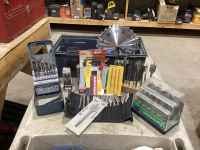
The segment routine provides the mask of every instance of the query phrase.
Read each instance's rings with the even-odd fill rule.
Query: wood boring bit
[[[130,70],[129,75],[129,87],[130,85],[131,78],[132,68],[132,62],[131,60],[130,68],[129,72]]]
[[[118,65],[118,60],[117,57],[114,61],[114,65]]]
[[[136,80],[137,70],[138,62],[139,61],[135,62],[134,75],[133,83],[132,87],[133,87]]]
[[[130,66],[129,64],[128,72],[129,74]],[[128,78],[127,76],[126,85],[127,85]]]
[[[127,55],[124,59],[124,67],[123,80],[123,84],[124,84],[126,72],[127,59]]]
[[[139,60],[137,67],[137,75],[135,88],[137,88],[137,83],[139,78],[139,74],[142,62]]]

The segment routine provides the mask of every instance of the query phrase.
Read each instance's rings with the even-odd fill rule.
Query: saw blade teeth
[[[130,29],[131,32],[134,32],[132,31],[134,30]]]

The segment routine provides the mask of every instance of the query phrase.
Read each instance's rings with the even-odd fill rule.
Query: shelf
[[[162,28],[167,28],[184,29],[192,29],[199,30],[200,28],[200,24],[186,23],[180,25],[174,24],[169,24],[153,22],[150,22],[146,20],[138,21],[125,21],[125,19],[123,18],[118,19],[120,20],[102,20],[84,19],[66,19],[54,17],[48,17],[50,23],[65,24],[70,24],[87,25],[97,25],[104,26],[115,25],[113,24],[118,25],[118,24],[127,26],[132,27],[145,27]]]

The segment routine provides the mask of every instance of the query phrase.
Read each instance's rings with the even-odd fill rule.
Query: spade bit
[[[139,78],[139,74],[142,62],[141,63],[140,59],[137,65],[137,76],[135,88],[137,88],[137,83]]]
[[[124,84],[126,72],[127,59],[127,55],[124,59],[124,64],[123,62],[124,67],[123,80],[123,84]]]
[[[139,61],[135,62],[134,75],[133,83],[132,87],[133,87],[135,82],[136,82],[136,78],[137,72],[138,62]]]
[[[95,104],[91,106],[89,112],[82,117],[75,125],[76,128],[88,115],[89,115],[93,112],[95,112],[101,107],[97,106],[100,104]]]

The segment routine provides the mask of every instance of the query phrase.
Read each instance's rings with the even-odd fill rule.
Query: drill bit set
[[[34,86],[34,103],[36,110],[37,115],[44,115],[48,114],[62,111],[64,106],[63,99],[62,91],[60,89],[60,85],[58,76],[58,72],[53,49],[53,45],[52,41],[35,41],[37,42],[28,43],[28,49],[33,78]],[[51,45],[52,49],[52,53],[43,54],[37,55],[32,55],[31,52],[31,47],[39,46],[43,46],[44,45]]]
[[[158,129],[161,133],[165,133],[178,123],[180,120],[184,105],[182,98],[184,95],[183,93],[162,82],[155,78],[151,77],[145,81],[144,85],[139,88],[137,93],[134,95],[133,100],[133,109],[136,113],[141,114],[149,121],[154,124],[155,127],[158,127]]]

